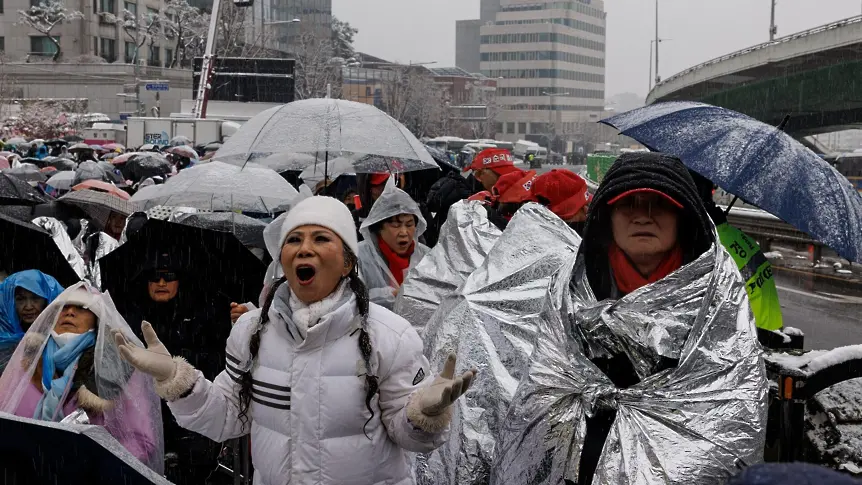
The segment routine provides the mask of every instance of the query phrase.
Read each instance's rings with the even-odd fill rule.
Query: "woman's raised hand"
[[[149,322],[142,321],[142,331],[146,344],[146,349],[138,347],[129,343],[120,331],[114,330],[114,336],[115,342],[123,359],[127,361],[138,370],[152,376],[158,381],[167,381],[173,378],[176,372],[177,365],[170,353],[160,340]]]

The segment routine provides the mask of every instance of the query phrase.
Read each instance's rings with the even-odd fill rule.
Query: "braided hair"
[[[364,427],[373,419],[375,414],[371,404],[375,394],[379,393],[379,378],[371,373],[371,358],[373,351],[370,335],[368,331],[368,319],[370,304],[368,289],[358,275],[358,258],[350,249],[345,246],[344,251],[345,265],[351,266],[351,270],[347,277],[349,287],[355,296],[358,313],[361,317],[358,342],[360,352],[366,369],[365,374],[366,392],[365,403],[366,407],[371,414]],[[257,356],[260,346],[261,333],[269,321],[268,314],[278,288],[287,281],[283,276],[273,286],[268,294],[260,314],[258,326],[250,341],[250,353],[252,364],[240,377],[240,390],[239,394],[240,408],[238,416],[243,425],[247,424],[249,418],[248,414],[252,395],[252,375],[253,363]]]

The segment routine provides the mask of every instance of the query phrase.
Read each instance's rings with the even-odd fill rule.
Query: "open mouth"
[[[296,274],[298,281],[301,285],[308,285],[312,283],[316,274],[316,270],[313,266],[309,265],[301,265],[296,268]]]

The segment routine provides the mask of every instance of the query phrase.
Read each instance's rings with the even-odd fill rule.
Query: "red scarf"
[[[624,252],[613,242],[608,251],[609,261],[617,287],[624,294],[628,294],[648,284],[653,283],[665,277],[683,265],[683,254],[679,245],[669,252],[654,271],[646,277],[639,271]]]
[[[411,243],[406,256],[400,256],[385,243],[382,238],[378,238],[378,246],[388,265],[389,269],[400,286],[403,282],[405,272],[409,267],[411,255],[412,256],[415,246],[415,242]]]

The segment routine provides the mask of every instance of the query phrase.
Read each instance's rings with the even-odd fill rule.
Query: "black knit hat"
[[[610,220],[611,208],[608,203],[623,193],[636,189],[652,189],[667,195],[683,206],[678,224],[678,239],[684,255],[684,263],[689,263],[706,251],[714,242],[713,226],[699,197],[697,189],[687,169],[678,158],[660,153],[627,153],[620,156],[605,175],[591,202],[580,252],[584,255],[588,278],[597,298],[602,299],[609,297],[611,283],[607,249],[612,239]]]

